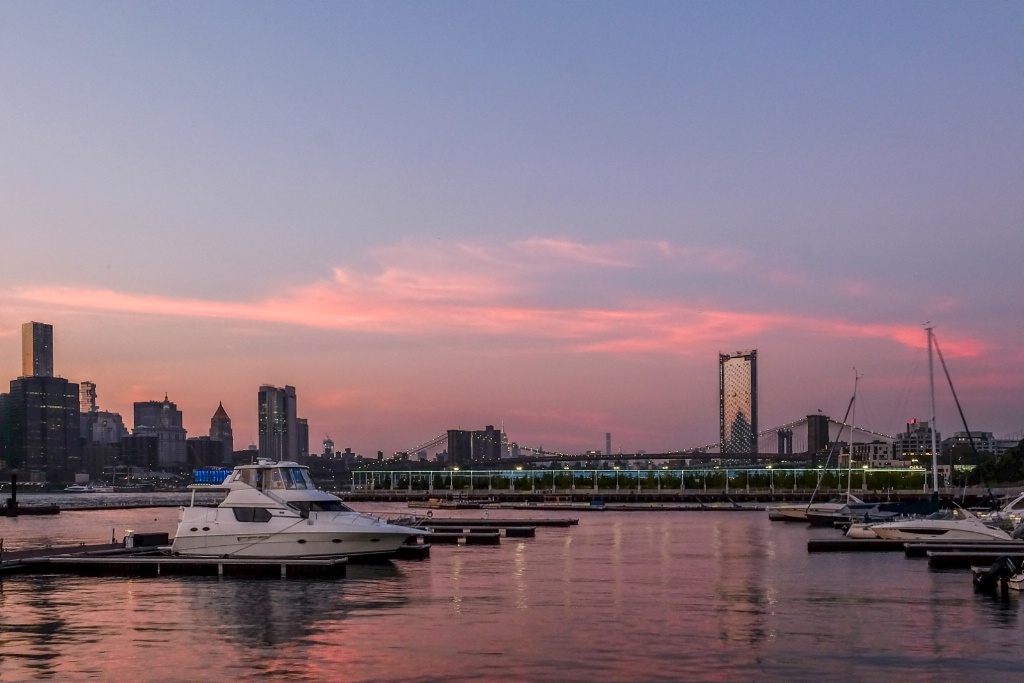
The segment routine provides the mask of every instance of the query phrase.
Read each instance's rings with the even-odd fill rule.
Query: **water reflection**
[[[974,594],[966,572],[932,572],[925,563],[886,553],[818,555],[806,553],[807,529],[770,523],[761,515],[738,513],[606,513],[583,515],[579,527],[538,530],[536,537],[486,547],[434,546],[430,560],[349,566],[348,578],[337,580],[202,578],[128,579],[82,579],[74,577],[7,577],[0,585],[0,659],[4,679],[245,680],[261,677],[283,680],[403,681],[484,680],[574,681],[619,680],[926,681],[1017,677],[1020,595],[1003,598]],[[80,524],[72,514],[61,523]]]
[[[391,562],[380,564],[357,564],[349,567],[345,580],[285,580],[265,579],[249,580],[227,579],[210,580],[215,586],[204,585],[200,582],[190,588],[186,597],[191,611],[201,618],[220,626],[226,638],[250,645],[273,646],[303,641],[316,633],[335,628],[339,623],[355,614],[400,609],[408,603],[408,597],[401,589],[401,573]]]

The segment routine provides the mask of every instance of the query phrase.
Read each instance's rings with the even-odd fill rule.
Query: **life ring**
[[[432,518],[432,510],[428,510],[427,515],[428,518]]]

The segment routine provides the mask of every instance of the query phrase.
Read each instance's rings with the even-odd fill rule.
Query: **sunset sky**
[[[925,323],[933,325],[971,428],[1019,438],[1024,428],[1024,8],[1021,2],[25,2],[0,2],[0,386],[20,374],[20,324],[33,319],[54,325],[56,374],[97,383],[100,408],[121,412],[130,428],[133,401],[171,398],[183,412],[189,436],[203,435],[220,401],[233,419],[236,449],[256,441],[257,386],[294,384],[315,452],[324,436],[365,455],[407,449],[452,429],[503,425],[515,442],[568,452],[602,448],[608,431],[616,451],[666,451],[718,440],[718,353],[758,349],[761,428],[776,426],[820,410],[841,418],[859,372],[857,424],[891,435],[928,414]],[[938,427],[945,435],[963,429],[936,360]]]

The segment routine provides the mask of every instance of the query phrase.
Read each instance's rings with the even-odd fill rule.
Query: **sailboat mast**
[[[857,393],[857,388],[859,376],[854,366],[855,376],[855,382],[853,396],[851,404],[850,442],[848,452],[847,490],[847,501],[849,501],[851,490],[852,463],[854,452],[855,422],[855,404]]]
[[[927,327],[929,377],[931,413],[930,420],[932,463],[932,470],[933,492],[937,494],[938,490],[937,465],[938,457],[936,439],[936,426],[935,421],[936,417],[933,362],[933,327]]]

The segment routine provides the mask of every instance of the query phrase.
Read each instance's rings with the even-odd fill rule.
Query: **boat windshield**
[[[326,500],[324,501],[290,501],[288,504],[292,507],[306,513],[311,512],[324,512],[353,511],[352,509],[339,500],[335,501]]]
[[[306,470],[300,467],[280,467],[270,469],[267,487],[271,489],[307,490],[316,488],[313,483]]]
[[[314,490],[316,489],[306,469],[301,467],[273,467],[269,468],[248,468],[237,470],[231,480],[240,481],[256,488],[265,489]]]

